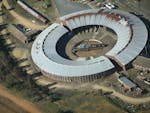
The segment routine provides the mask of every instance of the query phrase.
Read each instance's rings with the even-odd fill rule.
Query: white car
[[[109,9],[116,9],[116,6],[110,3],[106,3],[108,4],[104,4],[105,7]]]

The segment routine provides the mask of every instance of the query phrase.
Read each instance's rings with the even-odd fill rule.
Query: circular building
[[[132,14],[122,11],[118,10],[100,9],[91,9],[87,10],[81,11],[64,16],[59,18],[58,22],[53,24],[44,30],[37,38],[34,42],[32,47],[31,54],[34,63],[41,71],[44,75],[49,77],[55,80],[68,82],[75,81],[79,82],[90,81],[112,73],[117,69],[115,68],[119,66],[123,69],[127,69],[125,68],[138,56],[145,46],[147,41],[148,33],[144,23],[136,16]]]

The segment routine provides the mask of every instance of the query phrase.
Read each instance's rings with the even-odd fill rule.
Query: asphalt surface
[[[57,8],[60,15],[61,16],[63,16],[67,14],[79,11],[87,9],[89,9],[91,8],[86,5],[84,5],[79,3],[71,2],[67,0],[54,0],[55,3]]]
[[[117,4],[119,6],[124,7],[130,12],[135,12],[137,14],[142,15],[148,19],[150,20],[150,0],[141,0],[141,2],[138,2],[134,0],[113,0],[113,2]]]

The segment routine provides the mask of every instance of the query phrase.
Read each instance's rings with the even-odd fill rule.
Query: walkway
[[[100,85],[95,85],[97,84],[93,85],[90,85],[90,86],[87,84],[83,84],[78,87],[77,84],[75,87],[71,85],[59,84],[57,84],[52,87],[59,88],[71,89],[78,88],[76,89],[80,88],[81,90],[81,88],[86,90],[87,86],[89,90],[89,87],[92,91],[92,89],[97,90],[102,89],[104,91],[113,92],[112,95],[119,98],[124,101],[128,103],[135,104],[139,104],[143,103],[150,102],[150,97],[143,97],[139,98],[139,97],[136,98],[128,96],[125,95],[115,91],[114,89]]]
[[[117,97],[126,102],[133,104],[138,104],[143,103],[150,102],[150,97],[148,97],[136,98],[127,96],[115,91],[115,90],[107,87],[98,85],[94,85],[93,88],[96,89],[101,89],[105,91],[112,91],[113,92],[112,95]]]

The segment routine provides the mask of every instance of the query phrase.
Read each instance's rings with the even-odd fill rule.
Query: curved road
[[[96,90],[102,89],[104,91],[113,92],[112,95],[119,98],[124,101],[128,103],[135,104],[139,104],[143,103],[150,102],[150,97],[146,97],[136,98],[128,96],[125,95],[118,92],[111,88],[100,85],[96,85],[95,83],[95,85],[91,85],[89,86],[85,84],[81,85],[80,84],[79,89],[81,87],[85,89],[86,89],[87,86],[89,90],[89,88]],[[57,85],[54,85],[54,87],[59,88],[73,89],[76,87],[69,85],[59,84],[55,84]]]
[[[117,97],[126,102],[134,104],[138,104],[143,103],[150,102],[150,97],[148,97],[136,98],[127,96],[115,91],[115,90],[107,87],[98,85],[94,85],[93,88],[96,89],[101,89],[105,91],[109,91],[113,92],[112,95]]]

